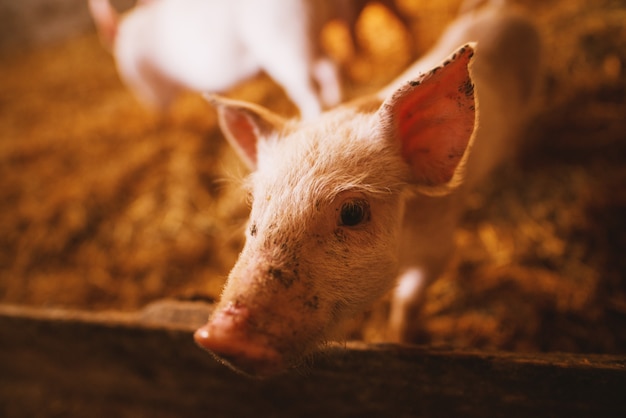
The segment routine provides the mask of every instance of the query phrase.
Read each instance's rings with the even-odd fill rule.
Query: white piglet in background
[[[197,343],[237,370],[258,376],[272,375],[293,366],[331,337],[341,321],[362,311],[394,287],[400,276],[400,283],[393,302],[390,329],[392,337],[400,339],[410,304],[419,297],[418,289],[438,276],[453,249],[453,234],[463,207],[464,193],[506,155],[524,119],[538,73],[539,42],[532,23],[507,8],[489,5],[468,11],[453,23],[429,55],[379,94],[358,100],[322,114],[316,122],[287,120],[259,106],[212,96],[225,135],[253,171],[247,182],[253,199],[244,248],[229,276],[220,301],[206,325],[195,333]],[[479,42],[459,47],[470,40]]]
[[[90,10],[103,41],[113,52],[120,77],[127,86],[145,105],[158,110],[165,110],[181,90],[204,92],[222,92],[263,70],[279,84],[298,108],[303,118],[314,118],[322,111],[322,105],[335,106],[341,99],[340,83],[334,63],[321,52],[318,42],[320,23],[314,13],[314,2],[307,0],[140,0],[134,8],[121,17],[107,0],[89,0]]]

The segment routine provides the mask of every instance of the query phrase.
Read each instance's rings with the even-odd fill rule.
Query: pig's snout
[[[248,319],[250,313],[245,307],[230,305],[214,313],[207,324],[197,330],[194,335],[194,339],[199,346],[209,351],[221,361],[236,370],[252,376],[265,377],[277,374],[285,368],[282,356],[272,347],[268,343],[267,339],[263,334],[256,332],[250,327]]]

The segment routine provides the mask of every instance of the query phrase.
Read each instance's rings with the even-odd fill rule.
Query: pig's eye
[[[340,224],[344,226],[356,226],[370,219],[370,208],[368,202],[362,199],[355,199],[344,202],[341,207],[340,214]]]

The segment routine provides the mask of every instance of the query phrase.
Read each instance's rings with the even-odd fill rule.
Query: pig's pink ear
[[[443,193],[457,184],[462,176],[461,169],[474,132],[476,116],[476,105],[472,80],[470,76],[469,67],[474,51],[473,44],[468,44],[455,52],[441,66],[406,84],[385,101],[379,111],[387,128],[391,130],[391,136],[400,142],[400,147],[403,158],[408,162],[413,174],[413,180],[421,189],[434,194]]]
[[[284,119],[268,110],[260,106],[240,101],[228,99],[215,95],[206,94],[205,98],[216,107],[220,126],[223,133],[240,157],[252,171],[257,166],[257,146],[258,142],[280,131],[285,123]]]

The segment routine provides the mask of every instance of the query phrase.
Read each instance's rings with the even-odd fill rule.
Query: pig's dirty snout
[[[265,377],[276,374],[284,369],[283,358],[274,348],[269,345],[265,336],[251,329],[248,319],[249,313],[247,308],[230,303],[226,307],[216,311],[207,324],[197,330],[194,335],[195,342],[201,347],[209,351],[219,360],[237,371],[256,377]]]

